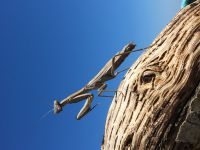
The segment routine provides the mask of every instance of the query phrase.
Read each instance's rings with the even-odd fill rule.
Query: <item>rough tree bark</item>
[[[156,150],[160,149],[167,150],[175,150],[193,149],[200,150],[200,2],[198,1],[181,10],[178,14],[167,26],[156,39],[152,44],[153,46],[146,51],[133,65],[127,73],[120,85],[118,90],[123,92],[125,94],[117,94],[114,98],[108,113],[105,129],[104,137],[101,149],[106,150]]]

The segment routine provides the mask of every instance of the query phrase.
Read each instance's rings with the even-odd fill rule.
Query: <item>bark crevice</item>
[[[200,39],[200,1],[196,1],[196,3],[181,10],[177,15],[167,26],[155,40],[152,45],[133,65],[127,73],[121,83],[118,90],[124,94],[116,94],[109,110],[105,128],[105,133],[102,145],[102,150],[157,150],[164,149],[162,150],[196,149],[200,149],[200,109]]]

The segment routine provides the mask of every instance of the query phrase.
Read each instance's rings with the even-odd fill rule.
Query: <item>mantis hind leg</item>
[[[100,88],[98,90],[98,96],[102,96],[102,94],[105,90],[107,88],[107,84],[103,83],[105,84],[102,84]]]
[[[101,84],[103,85],[98,89],[98,96],[101,97],[115,97],[113,96],[107,96],[101,94],[104,92],[113,92],[117,94],[118,93],[120,93],[124,96],[123,92],[115,90],[104,90],[107,88],[107,84],[103,83],[105,84]]]
[[[130,69],[130,67],[128,67],[126,68],[121,70],[114,73],[115,75],[116,76],[122,72],[123,72]]]
[[[115,70],[118,68],[115,63],[115,58],[119,56],[129,54],[133,52],[141,51],[149,48],[153,46],[153,45],[143,48],[134,50],[134,49],[136,45],[135,45],[133,49],[131,51],[127,52],[120,53],[115,55],[112,59],[112,63],[111,74],[112,76],[116,76],[120,73],[128,69],[125,69],[121,71],[119,71],[115,73]]]
[[[118,68],[117,67],[115,63],[115,57],[120,56],[118,55],[117,55],[112,58],[112,62],[111,75],[112,76],[114,77],[118,75],[118,74],[127,70],[131,68],[129,67],[128,67],[122,70],[116,72],[114,71]],[[124,53],[120,54],[123,55],[123,54]]]
[[[78,120],[79,120],[83,117],[94,108],[90,109],[92,108],[90,107],[94,97],[93,94],[87,93],[85,94],[83,94],[74,98],[75,100],[79,100],[79,102],[81,98],[81,100],[86,99],[86,101],[84,105],[80,111],[79,112],[76,118]]]

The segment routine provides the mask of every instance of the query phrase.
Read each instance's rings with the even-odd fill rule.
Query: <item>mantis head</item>
[[[54,114],[57,114],[62,111],[62,107],[60,103],[56,100],[54,102]]]

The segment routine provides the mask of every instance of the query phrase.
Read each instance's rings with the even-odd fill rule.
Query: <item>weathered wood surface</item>
[[[125,96],[122,94],[117,94],[114,98],[108,113],[105,129],[104,137],[101,149],[106,150],[153,150],[164,149],[162,150],[175,149],[179,150],[188,149],[200,149],[200,64],[200,3],[198,0],[196,3],[191,5],[180,11],[177,15],[167,26],[155,40],[152,44],[154,46],[148,49],[133,65],[127,73],[120,85],[118,90],[123,92]]]

